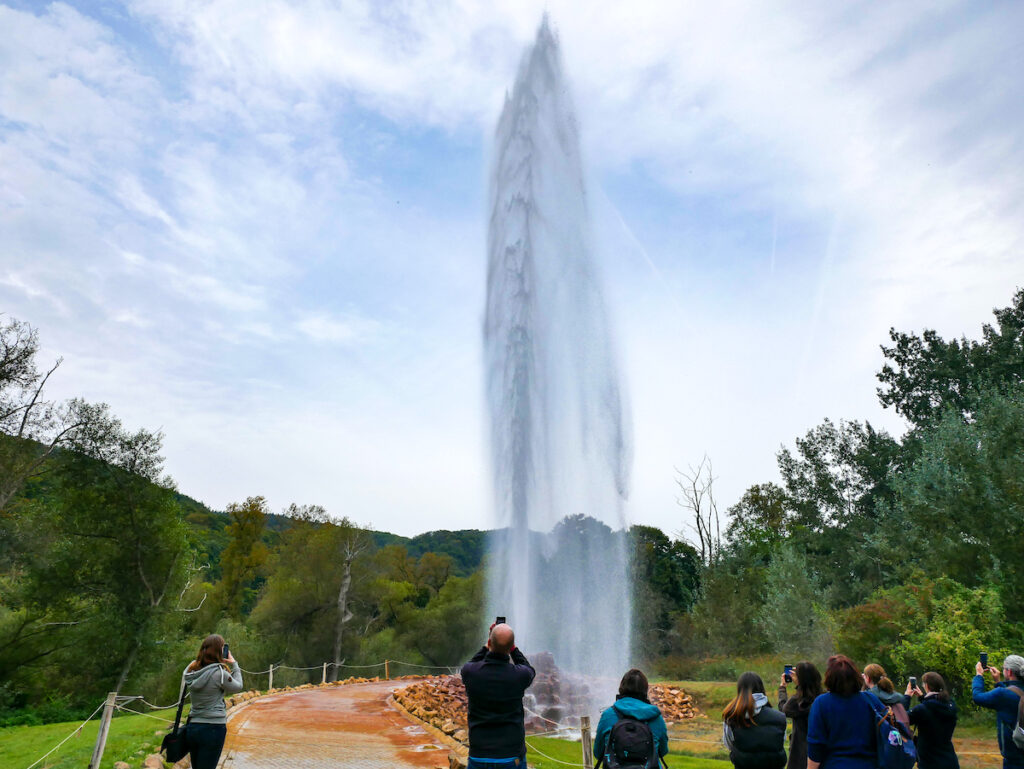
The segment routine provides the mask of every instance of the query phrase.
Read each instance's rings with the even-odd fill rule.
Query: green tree
[[[774,652],[806,656],[825,656],[832,651],[830,624],[825,597],[803,553],[790,543],[782,543],[774,550],[770,563],[765,573],[764,598],[758,613],[758,623],[765,638],[769,640]]]
[[[887,361],[877,376],[882,385],[877,392],[882,406],[891,406],[918,429],[934,423],[949,409],[967,421],[974,412],[979,398],[986,391],[1024,385],[1024,289],[1018,289],[1009,307],[993,310],[997,323],[982,325],[982,340],[957,339],[945,340],[933,330],[925,330],[920,336],[889,329],[893,347],[881,347]]]
[[[918,567],[929,574],[945,574],[970,587],[994,585],[1001,589],[1005,606],[1019,606],[1024,599],[1024,562],[1020,557],[1020,543],[1024,538],[1024,386],[1005,392],[989,391],[979,394],[969,422],[952,408],[936,425],[922,432],[920,458],[896,480],[897,498],[890,511],[887,532],[888,559],[906,569]]]
[[[161,478],[160,434],[142,430],[130,433],[114,418],[78,433],[73,450],[62,452],[56,474],[57,496],[53,514],[38,522],[49,530],[48,549],[31,569],[34,602],[63,613],[78,642],[79,675],[88,681],[87,687],[121,690],[139,657],[165,631],[168,615],[174,612],[187,567],[187,544],[181,514],[169,479]]]
[[[248,497],[242,504],[234,503],[229,504],[226,511],[231,520],[227,528],[229,542],[221,554],[220,563],[222,574],[220,603],[229,616],[239,617],[255,597],[256,582],[261,576],[268,557],[268,549],[262,540],[268,511],[266,500],[261,496]]]

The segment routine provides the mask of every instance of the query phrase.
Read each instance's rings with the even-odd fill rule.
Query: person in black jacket
[[[766,696],[763,681],[757,673],[747,672],[740,676],[737,685],[737,695],[723,710],[723,737],[730,754],[730,760],[737,769],[781,769],[786,766],[787,759],[784,747],[786,727],[786,717],[780,712],[772,708]]]
[[[468,769],[525,769],[526,751],[523,700],[523,695],[534,679],[535,671],[526,658],[516,646],[512,628],[506,624],[492,625],[487,644],[476,653],[473,658],[462,667],[461,675],[468,697],[469,755]]]
[[[807,731],[810,708],[816,698],[823,693],[821,673],[812,662],[805,661],[797,664],[791,673],[796,690],[794,696],[788,697],[786,675],[781,678],[779,690],[779,710],[788,718],[792,720],[793,724],[790,741],[787,769],[806,769],[807,759]]]
[[[911,725],[917,728],[918,734],[916,740],[920,769],[959,769],[959,761],[952,742],[952,736],[957,723],[958,715],[955,702],[950,698],[944,679],[937,672],[927,672],[921,678],[924,691],[907,684],[906,696],[916,695],[921,698],[920,703],[909,711],[909,720]]]

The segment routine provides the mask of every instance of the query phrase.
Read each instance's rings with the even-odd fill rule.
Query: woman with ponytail
[[[786,716],[770,706],[761,677],[754,672],[745,672],[737,681],[737,695],[723,710],[723,737],[730,754],[730,760],[737,769],[781,769],[786,766],[787,759],[784,747],[786,728]]]
[[[906,696],[917,695],[920,699],[920,703],[909,711],[909,722],[918,729],[917,745],[920,769],[959,769],[959,761],[952,742],[952,736],[958,720],[957,706],[950,696],[945,682],[941,675],[935,672],[926,672],[921,679],[924,690],[907,685]]]
[[[891,708],[896,719],[909,728],[910,723],[907,711],[910,704],[910,698],[896,692],[893,684],[887,676],[886,672],[882,666],[876,663],[871,663],[864,667],[863,676],[865,690],[872,693],[887,707]]]

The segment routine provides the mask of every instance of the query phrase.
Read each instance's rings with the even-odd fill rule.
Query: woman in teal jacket
[[[615,704],[603,711],[598,724],[593,749],[595,758],[604,764],[608,764],[609,735],[616,723],[624,716],[647,724],[653,737],[655,754],[648,763],[648,769],[654,769],[658,764],[658,759],[668,754],[668,740],[667,727],[659,709],[648,700],[649,685],[645,674],[637,669],[631,669],[622,678]]]

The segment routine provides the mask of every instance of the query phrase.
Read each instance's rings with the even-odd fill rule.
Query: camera
[[[228,641],[223,644],[222,657],[227,660],[230,656],[230,653]]]
[[[497,616],[495,620],[495,624],[505,624],[506,622],[506,617],[504,616]]]
[[[988,652],[981,652],[979,656],[979,660],[983,668],[988,668]]]
[[[912,689],[916,689],[918,688],[917,679],[916,677],[912,676],[909,679],[909,684]]]
[[[791,664],[784,665],[784,678],[787,683],[792,682],[793,678],[793,671],[795,666]]]

